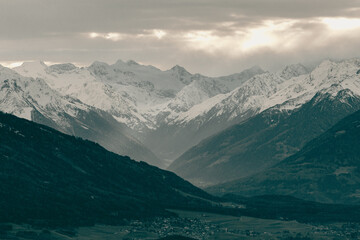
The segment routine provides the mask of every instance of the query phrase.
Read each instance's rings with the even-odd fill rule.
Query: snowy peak
[[[40,78],[33,78],[23,77],[12,70],[4,68],[0,72],[0,82],[1,86],[0,95],[0,109],[5,112],[9,113],[31,120],[30,112],[36,111],[44,116],[61,125],[67,124],[62,118],[59,113],[67,112],[67,114],[74,116],[78,110],[75,109],[86,109],[85,105],[71,103],[61,97],[57,92],[53,90]]]
[[[259,73],[263,73],[264,71],[260,66],[256,65],[253,66],[243,71],[244,72]]]
[[[175,78],[180,80],[180,81],[186,85],[190,84],[193,81],[192,76],[186,69],[178,65],[176,65],[169,70],[168,71],[172,73],[172,74]]]
[[[328,60],[323,62],[310,73],[291,78],[279,86],[279,90],[271,96],[263,107],[263,110],[275,105],[280,104],[286,101],[292,101],[293,103],[292,108],[296,108],[308,101],[318,92],[331,87],[333,85],[338,85],[345,89],[351,89],[355,94],[360,95],[360,79],[356,74],[356,72],[359,67],[359,61],[356,59],[352,59],[339,62],[335,62]]]
[[[123,71],[128,71],[130,70],[135,71],[148,70],[152,70],[156,72],[160,72],[161,70],[151,65],[143,65],[133,60],[129,60],[126,62],[125,62],[120,59],[117,62],[111,65],[114,69],[117,69]]]
[[[95,60],[88,68],[89,70],[96,75],[101,75],[99,76],[107,75],[109,71],[110,67],[107,63],[96,61]]]
[[[21,66],[14,68],[14,70],[22,75],[27,76],[37,77],[42,76],[45,72],[45,71],[48,66],[42,61],[35,61],[33,62],[24,62]]]
[[[248,69],[246,69],[239,74],[243,76],[245,77],[245,76],[250,78],[250,76],[252,77],[259,74],[265,73],[265,71],[260,67],[258,66],[254,66]]]
[[[37,61],[27,62],[23,62],[21,66],[20,64],[20,67],[27,68],[32,68],[43,69],[47,67],[47,66],[43,61],[39,60]]]
[[[126,63],[127,65],[132,66],[140,66],[140,64],[133,60],[128,60]]]
[[[63,64],[55,64],[48,67],[49,71],[51,72],[55,72],[59,74],[61,74],[67,72],[72,71],[78,68],[73,64],[71,63],[65,63]]]
[[[232,74],[224,77],[219,77],[223,79],[229,78],[232,79],[241,77],[244,78],[248,78],[248,79],[256,75],[261,74],[266,72],[260,67],[258,66],[253,66],[253,67],[246,69],[239,73]]]
[[[347,88],[345,90],[342,85],[338,84],[334,84],[327,88],[323,89],[315,94],[315,95],[311,101],[315,104],[325,99],[330,99],[332,100],[337,99],[342,102],[345,103],[345,102],[349,102],[349,99],[356,97],[356,98],[360,98],[358,95],[354,94],[354,92]]]
[[[177,65],[176,65],[169,70],[170,71],[171,71],[177,74],[182,75],[191,75],[184,67]]]
[[[308,73],[308,71],[305,66],[304,66],[301,64],[292,64],[294,65],[289,65],[282,69],[280,73],[279,72],[280,77],[281,77],[288,80],[294,77],[299,77],[297,76],[303,75]]]
[[[229,91],[231,91],[240,86],[248,80],[257,75],[259,75],[265,73],[265,71],[260,68],[261,67],[255,66],[238,73],[236,73],[228,76],[220,77],[217,79],[226,85]]]
[[[334,82],[343,82],[351,78],[357,77],[357,72],[360,68],[360,60],[358,59],[348,59],[350,60],[345,60],[340,62],[336,62],[328,60],[324,61],[310,73],[310,80],[312,81],[317,80],[317,83]]]

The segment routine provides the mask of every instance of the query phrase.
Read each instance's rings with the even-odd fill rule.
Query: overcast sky
[[[335,59],[360,57],[360,0],[0,0],[0,61],[2,65],[12,66],[19,62],[34,60],[43,60],[49,62],[72,62],[79,65],[88,65],[96,60],[112,63],[119,59],[126,60],[132,59],[143,64],[150,64],[166,70],[177,64],[183,66],[190,71],[212,76],[231,74],[252,66],[257,65],[269,70],[273,70],[290,63],[303,63],[310,65],[328,58]]]

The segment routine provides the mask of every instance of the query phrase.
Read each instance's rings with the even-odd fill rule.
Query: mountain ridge
[[[98,144],[61,133],[46,126],[0,112],[0,166],[0,207],[0,222],[28,223],[43,226],[79,226],[97,223],[110,224],[121,224],[124,219],[153,217],[158,216],[174,216],[165,208],[176,208],[185,209],[194,207],[205,208],[217,207],[217,198],[213,197],[172,173],[147,164],[143,162],[137,162],[127,157],[120,156],[106,150]]]
[[[358,144],[360,133],[359,127],[360,119],[360,110],[341,120],[330,129],[308,143],[298,152],[270,168],[252,176],[209,188],[210,192],[236,192],[245,195],[264,194],[265,192],[273,194],[283,194],[290,195],[304,199],[328,203],[344,203],[359,204],[359,195],[359,155]]]

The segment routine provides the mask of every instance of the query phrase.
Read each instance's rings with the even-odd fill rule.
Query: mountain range
[[[290,65],[274,73],[266,72],[259,67],[255,67],[245,70],[240,73],[222,77],[207,77],[200,74],[191,74],[182,67],[177,66],[165,71],[160,70],[152,66],[145,66],[132,61],[124,62],[120,60],[111,65],[100,62],[95,62],[88,67],[77,67],[70,63],[60,64],[49,66],[42,62],[26,62],[13,70],[23,76],[42,79],[50,88],[62,96],[76,99],[89,106],[102,110],[131,129],[127,132],[158,156],[164,165],[168,165],[190,148],[194,146],[204,139],[213,135],[235,124],[242,122],[271,107],[287,102],[286,109],[296,109],[311,99],[317,92],[329,87],[333,84],[340,84],[344,89],[348,88],[358,94],[359,86],[351,81],[359,68],[359,59],[352,59],[339,62],[325,61],[311,71],[300,64]]]
[[[300,64],[289,65],[276,72],[267,72],[258,67],[254,67],[237,74],[221,77],[207,77],[200,74],[192,74],[179,66],[163,71],[152,66],[145,66],[132,61],[124,62],[120,60],[113,64],[95,62],[88,67],[77,67],[71,63],[57,64],[49,66],[42,62],[27,62],[13,69],[1,67],[0,72],[1,83],[0,110],[9,113],[50,126],[63,132],[97,142],[111,151],[164,168],[169,165],[168,169],[191,181],[196,184],[204,186],[223,182],[257,173],[277,163],[301,149],[306,143],[327,130],[340,119],[359,109],[360,84],[359,75],[360,59],[349,59],[337,62],[326,60],[310,71]]]

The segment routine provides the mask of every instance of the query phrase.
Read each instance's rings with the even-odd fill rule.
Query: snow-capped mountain
[[[304,66],[299,64],[285,67],[285,68],[278,72],[274,73],[267,73],[256,75],[237,87],[236,89],[226,94],[220,95],[213,99],[209,99],[208,101],[204,101],[191,109],[187,112],[177,117],[173,122],[176,123],[184,123],[197,120],[197,118],[201,118],[205,115],[209,115],[205,119],[219,118],[221,115],[230,121],[233,119],[240,117],[249,111],[257,112],[257,111],[267,107],[263,107],[268,104],[267,100],[282,88],[282,84],[286,82],[290,79],[308,73]]]
[[[77,136],[97,142],[110,150],[123,155],[128,155],[137,160],[145,161],[158,166],[163,166],[158,158],[130,134],[132,130],[117,121],[109,114],[101,110],[85,104],[78,100],[69,96],[63,96],[53,89],[49,87],[45,81],[39,78],[34,78],[24,77],[12,70],[4,67],[0,67],[0,111],[8,113],[49,126],[65,133]],[[70,65],[63,65],[58,69],[67,70]],[[40,63],[37,72],[45,65]]]
[[[162,143],[173,137],[169,134],[162,136],[163,130],[175,120],[188,113],[190,109],[199,104],[218,95],[227,93],[245,82],[251,77],[264,72],[258,67],[254,67],[241,73],[219,78],[212,78],[196,74],[191,74],[181,67],[176,66],[166,71],[162,71],[154,67],[141,65],[133,61],[124,62],[120,60],[111,65],[105,63],[95,62],[87,68],[78,68],[71,64],[60,64],[48,66],[42,62],[25,63],[13,70],[25,76],[42,78],[51,87],[63,95],[78,99],[82,102],[105,111],[110,114],[117,120],[139,133],[135,135],[151,148],[156,144],[155,149],[161,157],[164,157],[163,153],[166,146]],[[190,145],[179,147],[178,142],[173,142],[172,148],[178,145],[176,153],[170,155],[169,159],[173,159],[189,147],[197,142],[189,141]],[[181,131],[182,125],[176,126],[174,131]],[[161,139],[153,138],[158,135]]]
[[[1,100],[0,105],[2,111],[16,115],[26,119],[31,120],[34,110],[47,119],[51,119],[56,125],[65,129],[72,127],[65,118],[65,113],[70,116],[75,117],[79,111],[88,111],[89,107],[74,99],[69,98],[65,99],[59,94],[48,86],[42,79],[36,78],[37,79],[31,78],[23,77],[12,70],[0,66],[0,75],[1,83],[0,98]]]
[[[272,106],[291,100],[292,104],[287,107],[291,108],[295,108],[310,100],[317,92],[327,88],[334,84],[337,84],[345,89],[348,88],[356,94],[360,95],[360,78],[357,72],[360,68],[360,59],[350,59],[339,62],[335,62],[327,60],[323,62],[310,73],[305,75],[302,75],[296,78],[293,78],[285,82],[279,87],[281,90],[269,97],[267,104],[264,104],[262,108],[264,110]]]
[[[118,122],[123,123],[133,130],[133,135],[161,158],[171,161],[202,140],[232,125],[246,120],[265,110],[278,104],[282,104],[282,108],[289,110],[298,108],[308,101],[318,92],[329,87],[333,84],[338,84],[344,88],[349,88],[356,94],[360,93],[360,86],[357,72],[360,67],[358,58],[339,62],[325,61],[310,73],[302,64],[290,65],[274,73],[265,72],[257,66],[237,74],[217,78],[207,77],[200,74],[192,74],[179,66],[163,71],[151,66],[145,66],[132,61],[124,62],[120,60],[111,65],[100,62],[95,62],[88,67],[79,68],[71,64],[60,64],[49,66],[41,62],[25,63],[21,66],[14,69],[20,74],[25,76],[42,79],[62,96],[77,99],[85,104],[102,110],[113,116]]]
[[[279,72],[273,73],[266,73],[254,76],[234,90],[226,94],[218,95],[214,98],[203,102],[195,106],[188,111],[176,117],[172,122],[177,124],[182,123],[186,123],[197,120],[199,121],[203,118],[208,120],[214,118],[225,117],[227,121],[241,117],[250,111],[257,113],[276,105],[289,101],[287,107],[291,109],[299,107],[303,104],[308,101],[319,91],[329,87],[333,84],[340,84],[342,87],[352,89],[356,94],[360,94],[360,84],[358,71],[360,67],[360,59],[352,59],[339,62],[324,61],[308,75],[306,68],[300,64],[287,66]]]
[[[108,112],[114,116],[118,121],[126,124],[130,127],[137,130],[154,129],[164,121],[168,122],[177,117],[181,113],[187,112],[190,108],[216,95],[229,92],[253,76],[264,72],[257,66],[241,73],[219,78],[211,78],[197,74],[192,75],[180,66],[176,66],[166,71],[162,71],[152,66],[145,66],[132,61],[124,62],[120,60],[111,65],[100,62],[95,62],[87,68],[77,68],[71,64],[60,64],[48,66],[41,62],[35,62],[25,63],[21,66],[13,69],[23,76],[42,78],[52,87],[64,95],[68,95],[78,99],[87,104]],[[165,115],[170,117],[165,118],[159,117]]]
[[[138,125],[149,124],[149,122],[140,115],[137,111],[135,103],[126,91],[116,91],[112,85],[108,85],[96,78],[94,74],[88,69],[75,67],[71,64],[58,64],[49,67],[42,62],[27,62],[13,70],[24,76],[44,79],[49,86],[65,96],[69,96],[78,99],[84,103],[105,111],[109,113],[120,122],[124,123],[133,128]],[[103,64],[95,62],[90,68],[100,75],[102,67],[106,67]]]

